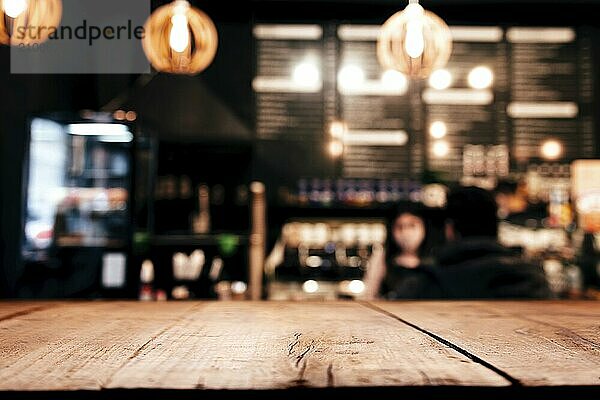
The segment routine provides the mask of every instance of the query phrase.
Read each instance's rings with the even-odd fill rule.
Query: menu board
[[[422,114],[418,98],[418,91],[402,74],[383,70],[376,57],[376,40],[378,33],[378,27],[340,25],[337,30],[340,43],[337,83],[336,88],[339,98],[339,116],[347,125],[349,138],[359,136],[361,140],[354,140],[346,144],[342,164],[342,176],[352,178],[405,178],[419,174],[422,170],[422,155],[420,151],[422,144],[420,131]]]
[[[507,111],[512,120],[514,136],[513,146],[515,160],[522,161],[540,157],[540,143],[551,138],[562,144],[562,156],[568,159],[593,156],[593,118],[591,106],[593,95],[591,49],[589,41],[585,36],[578,38],[575,30],[571,28],[529,28],[516,27],[508,29],[506,34],[511,50],[511,102]]]
[[[323,28],[318,25],[256,25],[253,32],[256,39],[256,76],[252,82],[256,97],[256,132],[259,139],[305,140],[316,137],[320,138],[325,125],[324,114],[323,70],[324,56]]]
[[[508,79],[507,46],[503,41],[503,30],[499,27],[476,27],[455,26],[451,27],[453,37],[453,49],[451,57],[445,69],[446,81],[433,74],[422,93],[426,117],[426,133],[428,137],[429,149],[427,156],[429,170],[442,171],[447,178],[458,180],[463,174],[464,150],[475,145],[507,145],[509,134],[508,123],[505,112],[507,104]],[[432,131],[432,127],[441,123],[447,128],[444,137]],[[442,142],[447,150],[442,152],[437,149]],[[483,168],[482,173],[488,172]]]
[[[313,139],[322,142],[324,148],[331,139],[327,127],[332,120],[344,121],[343,152],[339,159],[338,175],[348,178],[417,178],[426,170],[441,172],[446,179],[456,180],[471,176],[503,176],[521,163],[536,162],[542,158],[542,145],[551,139],[560,146],[555,158],[561,162],[594,156],[592,57],[591,42],[584,29],[481,26],[451,26],[453,49],[451,57],[441,74],[425,80],[410,80],[400,74],[383,70],[377,61],[376,44],[380,27],[376,25],[337,25],[333,23],[320,26],[296,25],[288,33],[276,32],[276,25],[257,25],[257,77],[253,83],[256,94],[257,118],[257,135],[259,139]],[[318,78],[299,84],[296,67],[310,59],[318,71]],[[302,76],[311,77],[309,67]]]

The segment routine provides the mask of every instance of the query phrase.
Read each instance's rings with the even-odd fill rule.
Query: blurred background
[[[405,8],[408,1],[278,1],[190,1],[212,19],[219,37],[215,57],[206,68],[197,74],[161,72],[155,65],[147,74],[11,74],[11,46],[0,46],[0,185],[1,233],[0,296],[27,298],[139,298],[148,300],[202,298],[306,299],[354,298],[364,292],[364,276],[375,248],[385,245],[388,221],[400,203],[422,203],[427,209],[431,255],[444,244],[445,196],[449,187],[469,184],[493,190],[499,207],[499,241],[542,266],[555,298],[594,297],[600,283],[598,263],[599,156],[600,1],[427,0],[420,3],[445,21],[452,34],[452,49],[447,64],[418,79],[382,66],[376,52],[379,29],[389,17]],[[152,0],[152,11],[171,2]]]

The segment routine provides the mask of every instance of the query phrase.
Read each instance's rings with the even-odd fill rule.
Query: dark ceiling
[[[323,20],[352,21],[359,23],[382,23],[386,17],[406,6],[409,0],[254,0],[234,2],[228,1],[190,0],[196,6],[205,11],[217,22],[278,21],[282,22],[289,21],[302,22]],[[421,0],[422,5],[452,23],[507,24],[550,24],[599,25],[597,16],[600,12],[600,0],[426,0]],[[169,0],[152,0],[153,8],[171,1]]]
[[[425,6],[429,5],[446,4],[477,4],[484,5],[513,4],[596,4],[600,4],[600,0],[554,0],[550,1],[546,0],[421,0],[420,3]],[[285,2],[290,3],[348,3],[369,5],[376,4],[389,4],[401,6],[404,4],[408,3],[408,0],[324,0],[304,0],[300,1],[296,0],[250,0],[251,3]]]

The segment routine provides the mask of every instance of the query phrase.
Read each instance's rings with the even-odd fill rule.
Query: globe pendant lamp
[[[193,7],[186,0],[177,0],[156,9],[145,23],[145,34],[142,42],[144,51],[149,61],[156,70],[169,73],[194,75],[202,71],[210,65],[215,56],[218,43],[217,31],[213,22],[205,13],[198,9]]]
[[[452,39],[450,30],[445,22],[435,14],[424,9],[417,0],[409,0],[409,3],[405,9],[393,15],[385,22],[381,28],[377,43],[377,53],[378,59],[383,68],[397,70],[412,78],[426,78],[435,70],[445,66],[451,54],[452,48]]]
[[[39,44],[47,40],[49,36],[58,29],[62,16],[62,4],[61,0],[0,0],[0,43],[3,44],[17,46],[27,46]]]

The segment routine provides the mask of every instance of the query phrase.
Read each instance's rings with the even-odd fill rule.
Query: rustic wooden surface
[[[485,388],[536,387],[583,387],[600,392],[600,302],[329,302],[315,303],[267,302],[0,302],[0,391],[96,391],[113,389],[262,390],[297,388],[345,388],[349,387],[382,388],[480,387]]]
[[[514,382],[528,386],[561,385],[600,385],[600,307],[594,302],[587,303],[567,302],[548,302],[533,304],[514,302],[497,303],[475,302],[436,302],[421,304],[413,302],[405,304],[379,303],[374,306],[389,312],[404,322],[416,326],[431,334],[436,335],[486,361],[507,375]]]

